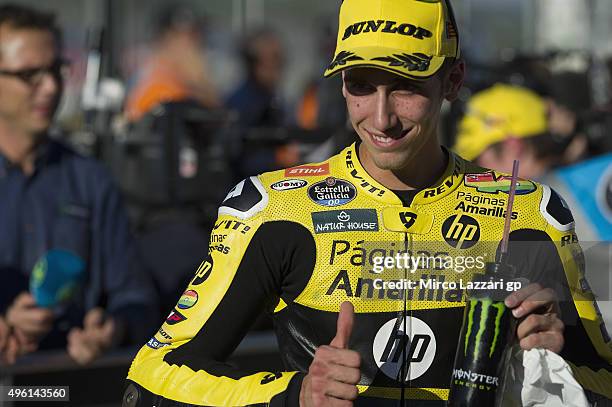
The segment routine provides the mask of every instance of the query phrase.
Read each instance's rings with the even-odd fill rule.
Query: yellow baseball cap
[[[539,135],[546,132],[548,125],[546,104],[542,98],[534,92],[526,88],[504,84],[497,84],[476,94],[469,100],[466,113],[460,122],[454,149],[459,155],[469,160],[475,159],[488,147],[509,137],[529,137]]]
[[[446,57],[459,57],[459,41],[457,28],[449,0],[344,0],[340,8],[339,19],[339,28],[335,56],[323,75],[329,77],[347,68],[358,67],[373,67],[383,69],[411,79],[425,79],[435,74],[441,67]]]

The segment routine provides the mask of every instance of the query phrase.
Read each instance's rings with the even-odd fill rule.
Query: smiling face
[[[36,83],[28,83],[15,76],[0,74],[0,120],[7,127],[26,134],[38,134],[47,130],[50,125],[60,100],[62,88],[61,78],[47,73]],[[51,67],[58,59],[58,46],[54,35],[49,31],[34,29],[15,29],[5,24],[0,27],[0,70],[12,72],[36,68],[44,68]]]
[[[361,153],[363,162],[371,161],[378,169],[395,171],[406,167],[409,162],[421,154],[439,150],[437,130],[441,106],[444,98],[453,99],[462,79],[463,70],[460,74],[461,78],[456,84],[452,82],[453,75],[441,73],[425,81],[411,80],[380,69],[368,68],[353,68],[344,72],[343,77],[344,82],[343,91],[352,125],[362,141]],[[452,73],[454,67],[448,70]]]

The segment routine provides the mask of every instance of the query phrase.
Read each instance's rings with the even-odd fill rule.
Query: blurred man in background
[[[249,128],[264,128],[268,130],[286,124],[286,110],[280,94],[280,88],[285,65],[283,44],[277,33],[271,29],[264,27],[247,34],[241,46],[241,54],[245,71],[245,77],[243,81],[235,90],[231,92],[225,104],[228,109],[237,113],[238,126],[244,138]],[[238,165],[241,178],[249,174],[262,172],[296,164],[300,158],[297,145],[291,143],[287,144],[283,143],[279,145],[278,141],[262,140],[258,143],[253,143],[246,148],[247,152],[240,159]]]
[[[612,218],[608,214],[612,211],[606,199],[596,197],[607,195],[608,178],[598,181],[600,176],[608,177],[612,163],[612,154],[605,154],[586,162],[567,165],[570,156],[570,164],[583,156],[586,147],[584,138],[571,136],[576,126],[576,117],[567,109],[523,87],[499,83],[476,94],[468,101],[467,112],[460,122],[454,149],[462,156],[488,168],[510,173],[514,159],[520,160],[520,176],[548,184],[565,197],[577,220],[578,236],[585,241],[612,239]],[[590,199],[594,202],[584,209],[581,204]]]
[[[156,37],[150,57],[138,74],[135,84],[129,93],[125,107],[128,120],[137,121],[153,108],[164,102],[193,101],[198,103],[207,108],[214,108],[220,105],[216,89],[209,76],[206,58],[203,52],[202,29],[202,19],[189,7],[174,4],[160,10],[156,25]]]
[[[52,15],[16,5],[2,5],[0,9],[0,197],[0,266],[3,282],[0,286],[0,354],[5,362],[13,363],[17,356],[41,348],[65,347],[72,358],[82,364],[90,362],[111,346],[129,339],[140,341],[155,321],[153,291],[148,280],[140,273],[126,217],[119,195],[106,171],[95,161],[81,156],[49,137],[49,129],[61,98],[67,66],[61,55],[61,35]]]
[[[608,153],[570,165],[564,165],[570,155],[575,159],[583,155],[586,141],[579,137],[568,143],[554,134],[561,134],[568,138],[575,129],[577,119],[571,112],[559,105],[545,99],[527,88],[499,83],[476,94],[469,100],[466,113],[459,125],[455,149],[462,156],[472,160],[484,167],[510,173],[515,159],[520,161],[520,177],[534,179],[547,185],[563,196],[575,219],[577,236],[583,242],[591,281],[599,283],[600,303],[607,326],[612,326],[612,305],[609,289],[609,246],[587,250],[594,242],[612,242],[612,154]]]
[[[238,113],[240,124],[247,127],[268,126],[278,126],[283,124],[285,112],[281,104],[279,92],[284,68],[284,51],[278,35],[270,29],[263,28],[246,35],[241,51],[246,73],[244,81],[231,93],[225,105]]]
[[[474,95],[469,101],[466,114],[460,122],[455,147],[458,154],[487,168],[492,168],[511,173],[514,158],[520,160],[520,176],[527,178],[539,178],[557,163],[558,158],[548,146],[546,142],[550,136],[548,132],[547,107],[545,101],[534,92],[526,88],[499,83]]]

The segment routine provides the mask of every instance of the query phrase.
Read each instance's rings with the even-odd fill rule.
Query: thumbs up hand
[[[350,302],[346,301],[341,304],[340,311],[338,316],[336,336],[332,340],[329,346],[341,349],[348,349],[348,343],[352,332],[354,317],[354,310],[353,306]]]
[[[348,345],[353,326],[354,314],[354,307],[349,301],[341,304],[338,317],[336,334],[329,345],[320,346],[316,351],[308,373],[303,380],[300,395],[300,407],[349,407],[353,405],[352,401],[356,399],[358,395],[357,385],[360,379],[360,355],[355,351],[348,349]]]

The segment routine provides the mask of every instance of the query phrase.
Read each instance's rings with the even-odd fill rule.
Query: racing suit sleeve
[[[225,362],[244,336],[252,323],[261,312],[273,310],[280,298],[287,271],[302,272],[301,268],[314,266],[314,244],[303,244],[313,239],[303,226],[287,221],[265,221],[265,210],[255,214],[253,208],[265,205],[252,196],[256,184],[261,185],[253,176],[240,189],[243,196],[232,197],[232,190],[224,202],[210,238],[209,251],[183,295],[158,332],[137,354],[129,371],[128,380],[157,397],[155,401],[166,400],[162,405],[172,405],[169,400],[184,403],[179,405],[232,406],[265,405],[280,406],[297,404],[303,375],[297,372],[277,372],[263,371],[251,373],[233,367]],[[260,196],[266,192],[261,189]]]
[[[559,196],[553,190],[547,189],[541,210],[547,223],[540,229],[522,229],[511,233],[512,245],[510,255],[511,263],[517,265],[517,270],[530,270],[529,280],[554,289],[557,294],[561,311],[561,318],[565,326],[564,333],[565,345],[560,355],[570,364],[575,377],[585,390],[591,402],[603,399],[612,399],[612,344],[594,297],[585,278],[584,255],[575,233],[572,215]],[[595,271],[609,273],[608,269]]]

